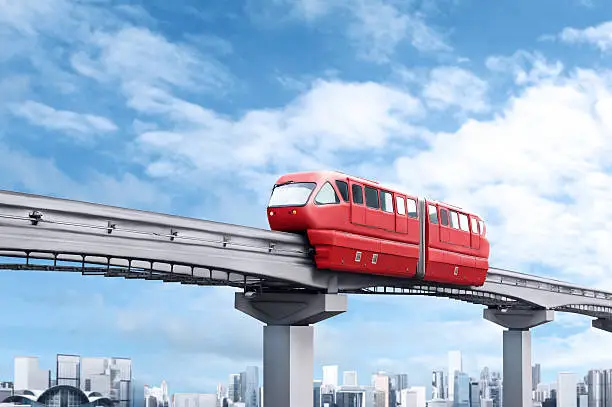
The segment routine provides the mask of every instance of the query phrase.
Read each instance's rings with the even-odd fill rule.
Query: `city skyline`
[[[265,207],[273,182],[279,174],[309,169],[336,169],[474,210],[486,219],[493,266],[571,281],[586,286],[611,290],[609,206],[601,203],[612,198],[612,174],[609,160],[611,123],[606,113],[612,99],[611,75],[608,69],[611,3],[598,0],[545,0],[517,5],[440,0],[404,3],[390,0],[300,1],[236,2],[211,1],[207,10],[196,0],[184,0],[172,9],[158,1],[141,7],[124,1],[7,0],[0,21],[0,96],[0,188],[158,211],[267,229]],[[200,387],[213,391],[219,379],[250,365],[262,366],[262,324],[234,309],[233,289],[90,277],[60,273],[1,271],[1,295],[0,361],[21,353],[48,355],[62,352],[129,355],[142,372],[135,375],[136,383],[180,382],[186,392]],[[462,349],[466,371],[484,364],[501,371],[502,328],[482,319],[482,307],[447,299],[350,295],[348,312],[315,326],[315,373],[323,364],[334,363],[363,375],[373,371],[401,371],[426,384],[432,368],[446,367],[446,350]],[[533,360],[542,364],[542,379],[550,379],[559,371],[612,365],[608,333],[590,328],[591,318],[557,313],[555,321],[532,330]],[[10,373],[9,367],[0,365],[0,378]]]

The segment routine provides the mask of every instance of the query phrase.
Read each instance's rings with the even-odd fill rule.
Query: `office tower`
[[[259,383],[258,366],[247,366],[246,373],[245,400],[244,398],[245,407],[258,407],[258,395]]]
[[[14,380],[13,387],[15,391],[26,390],[38,390],[43,391],[50,387],[50,371],[41,369],[39,367],[39,362],[38,357],[14,357]]]
[[[80,388],[80,356],[76,355],[72,355],[58,354],[56,357],[56,381],[57,385],[68,385]]]
[[[587,390],[589,397],[588,407],[604,407],[604,398],[603,375],[600,370],[589,370],[587,374],[585,379]]]
[[[344,371],[343,374],[343,385],[346,386],[357,386],[358,384],[357,376],[357,372],[355,371]]]
[[[537,386],[541,381],[541,368],[540,364],[535,364],[535,366],[532,366],[532,390],[535,391],[537,387]]]
[[[318,380],[314,380],[313,383],[313,396],[314,402],[313,406],[316,407],[321,407],[321,389],[322,381]]]
[[[374,388],[376,392],[375,396],[376,402],[376,407],[389,407],[389,389],[390,385],[389,381],[389,377],[381,372],[373,375],[372,378],[372,383]]]
[[[454,393],[452,401],[454,402],[452,407],[470,407],[470,380],[468,375],[460,371],[455,371],[454,376]]]
[[[480,407],[480,388],[479,381],[474,380],[470,380],[470,388],[469,393],[470,403],[470,407]]]
[[[601,375],[602,377],[601,395],[602,401],[602,407],[612,407],[612,370],[608,369],[602,371]]]
[[[367,405],[367,391],[364,389],[357,386],[353,389],[340,389],[336,394],[335,402],[337,407],[363,407]]]
[[[245,399],[246,391],[246,372],[241,372],[240,375],[240,392],[239,401],[244,403]]]
[[[446,399],[445,388],[444,375],[443,371],[439,370],[434,370],[432,373],[432,394],[431,398],[434,400],[439,399]]]
[[[577,382],[576,375],[573,373],[562,372],[558,374],[557,383],[557,407],[577,407],[577,391],[576,386]]]
[[[480,374],[480,386],[481,398],[486,399],[490,399],[490,391],[489,384],[491,380],[491,376],[490,373],[489,368],[485,366],[482,370]]]
[[[228,399],[233,402],[239,402],[240,398],[240,374],[231,374],[229,378],[228,389]]]
[[[448,351],[448,393],[447,398],[450,400],[454,400],[454,377],[456,371],[461,372],[462,370],[462,357],[460,351]]]
[[[323,366],[323,377],[322,386],[329,386],[334,388],[338,387],[338,365],[330,365],[328,366]]]

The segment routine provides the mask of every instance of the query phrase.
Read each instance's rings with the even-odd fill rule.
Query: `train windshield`
[[[316,183],[312,182],[293,182],[291,183],[287,183],[275,186],[272,193],[268,206],[270,207],[291,206],[302,206],[306,204],[312,192],[316,186]]]

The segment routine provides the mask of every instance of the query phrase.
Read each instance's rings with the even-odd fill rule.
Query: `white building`
[[[557,407],[577,407],[577,379],[575,373],[563,372],[559,372],[557,380]]]
[[[39,361],[38,357],[14,357],[14,391],[27,390],[34,390],[43,391],[50,387],[50,370],[39,369]]]
[[[356,371],[344,371],[343,374],[343,385],[346,386],[358,386],[357,373]]]
[[[454,350],[456,351],[448,351],[448,372],[447,379],[448,391],[445,397],[450,400],[454,400],[454,380],[455,372],[462,372],[462,356],[460,351]]]
[[[186,393],[179,393],[173,395],[172,400],[172,407],[217,407],[217,398],[216,394],[208,394]],[[238,404],[245,404],[241,403],[235,403],[234,406]]]

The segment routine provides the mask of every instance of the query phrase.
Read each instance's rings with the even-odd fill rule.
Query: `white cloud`
[[[32,124],[54,130],[62,131],[81,139],[83,138],[88,139],[93,135],[118,131],[118,127],[109,119],[98,115],[62,110],[58,110],[50,106],[30,100],[14,106],[11,110],[14,114],[27,120]]]
[[[558,37],[563,41],[570,44],[577,44],[584,43],[596,46],[598,48],[603,52],[607,52],[612,50],[612,21],[608,21],[598,25],[580,29],[569,27],[564,28]]]
[[[461,68],[448,66],[434,68],[430,73],[430,79],[423,89],[423,95],[430,106],[436,109],[445,109],[450,106],[457,107],[464,111],[477,113],[486,111],[490,108],[487,102],[487,92],[488,88],[487,83],[469,71]]]
[[[564,66],[560,61],[550,62],[539,52],[532,53],[523,50],[519,50],[510,56],[503,56],[497,55],[488,57],[485,63],[488,69],[494,72],[513,75],[516,85],[525,85],[536,84],[544,80],[557,78],[564,71]]]

